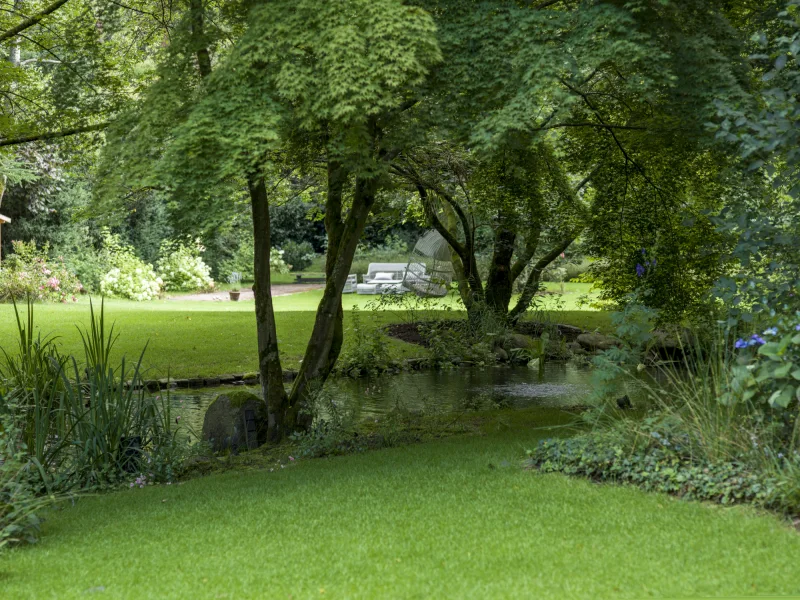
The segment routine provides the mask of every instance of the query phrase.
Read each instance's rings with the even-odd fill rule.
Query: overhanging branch
[[[48,6],[38,13],[26,19],[15,27],[0,34],[0,43],[1,43],[16,36],[23,31],[37,24],[45,17],[54,12],[70,0],[56,0],[55,2]]]
[[[0,147],[19,145],[39,141],[43,141],[62,138],[78,134],[103,130],[110,125],[110,122],[104,122],[102,123],[53,132],[46,132],[13,138],[0,139]]]

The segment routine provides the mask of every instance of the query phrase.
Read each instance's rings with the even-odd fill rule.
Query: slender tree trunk
[[[357,179],[352,206],[342,228],[338,246],[334,247],[329,243],[328,253],[335,252],[335,258],[332,265],[326,265],[326,270],[330,272],[317,312],[313,331],[305,353],[301,367],[290,394],[290,410],[295,414],[310,401],[311,397],[324,382],[329,374],[341,347],[341,299],[344,286],[351,267],[356,248],[374,203],[377,189],[377,181],[373,179]]]
[[[542,272],[568,248],[575,239],[575,237],[571,237],[564,240],[558,244],[534,264],[528,276],[522,293],[514,308],[509,313],[509,320],[516,322],[521,318],[530,306],[532,301],[540,286],[540,280]]]
[[[290,433],[294,426],[294,421],[288,410],[289,404],[283,381],[283,372],[280,359],[271,291],[270,256],[271,245],[269,207],[267,192],[263,177],[258,176],[250,179],[248,183],[251,200],[255,243],[254,266],[254,289],[258,345],[259,367],[263,397],[266,403],[269,422],[267,438],[271,441],[278,441]]]
[[[342,211],[344,187],[349,173],[336,161],[329,160],[328,167],[328,193],[326,203],[325,225],[329,246],[325,266],[326,280],[333,278],[344,229],[344,223],[342,219]],[[320,378],[325,380],[333,369],[340,355],[344,337],[343,320],[343,309],[340,292],[337,312],[334,321],[333,338],[326,363],[320,373]]]
[[[21,38],[17,36],[12,39],[10,47],[8,60],[13,67],[20,67],[21,51],[20,46],[21,42]],[[15,0],[13,5],[15,13],[20,14],[23,12],[23,0]]]

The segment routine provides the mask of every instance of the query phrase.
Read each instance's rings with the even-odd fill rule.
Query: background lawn
[[[137,358],[147,343],[148,347],[145,357],[148,378],[173,377],[205,377],[223,374],[257,371],[256,333],[253,302],[220,302],[161,300],[140,303],[122,300],[106,300],[106,319],[114,322],[120,335],[116,348],[117,356],[126,355],[129,359]],[[314,312],[321,297],[321,290],[273,298],[284,367],[297,369],[314,323]],[[83,352],[77,325],[85,326],[89,319],[89,300],[84,298],[73,304],[40,304],[35,306],[36,324],[42,335],[51,334],[56,336],[63,351],[81,357]],[[377,297],[351,294],[344,297],[346,328],[352,325],[352,309],[358,305],[362,321],[378,326],[410,319],[407,311],[371,311]],[[573,311],[547,311],[537,315],[558,322],[575,324],[590,329],[610,327],[608,313],[589,310]],[[0,347],[16,351],[16,326],[11,305],[3,304],[0,308]],[[395,358],[424,355],[423,348],[390,339],[391,352]],[[451,310],[456,305],[447,299],[453,305],[448,312],[432,311],[429,316],[459,316]],[[430,308],[445,308],[444,304],[433,303]],[[346,332],[345,347],[347,351],[350,339]]]
[[[519,466],[523,453],[548,431],[533,427],[554,421],[550,413],[527,411],[528,421],[500,411],[481,436],[461,436],[435,442],[329,459],[299,460],[283,469],[235,472],[192,480],[179,485],[139,488],[82,500],[53,514],[45,525],[43,539],[35,546],[16,548],[0,557],[0,584],[3,598],[23,599],[100,597],[105,598],[543,598],[564,599],[721,597],[800,593],[800,535],[776,518],[744,508],[728,509],[574,479],[523,471]]]

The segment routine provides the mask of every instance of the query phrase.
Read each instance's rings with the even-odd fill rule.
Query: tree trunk
[[[255,280],[253,286],[255,301],[258,344],[259,368],[263,397],[266,403],[269,422],[268,437],[269,441],[279,441],[295,428],[294,415],[288,410],[289,404],[283,381],[283,373],[280,359],[271,291],[270,256],[271,247],[269,205],[265,183],[262,176],[249,179],[248,183],[251,200],[255,242],[254,271]]]
[[[512,270],[511,266],[517,235],[513,225],[513,216],[502,212],[499,216],[499,222],[495,232],[494,247],[485,288],[485,296],[487,307],[498,315],[504,318],[507,314],[513,290]]]
[[[373,179],[356,179],[353,203],[347,218],[342,227],[338,245],[334,246],[329,242],[328,253],[335,253],[335,258],[329,257],[330,264],[326,260],[326,270],[329,274],[323,295],[317,310],[314,328],[301,367],[290,394],[290,410],[296,414],[311,398],[328,377],[341,348],[342,338],[342,316],[341,297],[358,243],[374,203],[377,189],[377,181]]]
[[[528,276],[520,298],[515,306],[509,313],[509,321],[516,322],[521,318],[530,306],[533,299],[540,286],[540,278],[543,271],[571,245],[576,237],[570,237],[557,244],[554,248],[535,263]]]

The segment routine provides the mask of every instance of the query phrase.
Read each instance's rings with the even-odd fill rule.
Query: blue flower
[[[644,266],[640,264],[636,264],[636,273],[638,277],[643,277],[645,273],[646,270]]]
[[[778,329],[775,327],[770,327],[763,332],[763,335],[775,335],[778,333]]]
[[[799,324],[795,326],[795,330],[798,331],[800,331],[800,324]]]
[[[735,343],[735,348],[740,349],[745,348],[748,346],[748,342],[743,339],[738,339]]]
[[[766,343],[766,341],[761,337],[754,333],[751,337],[751,342],[750,340],[749,345],[753,345],[755,344],[762,345]]]

